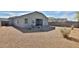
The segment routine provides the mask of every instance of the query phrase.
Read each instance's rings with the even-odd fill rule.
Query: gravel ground
[[[27,33],[23,33],[16,29],[12,27],[0,27],[0,48],[78,48],[79,46],[79,42],[68,40],[64,38],[63,37],[60,31],[60,29],[63,27],[58,27],[54,30],[47,32],[39,32]],[[73,30],[72,31],[70,35],[71,36],[75,38],[79,39],[79,29],[77,28],[76,28]]]

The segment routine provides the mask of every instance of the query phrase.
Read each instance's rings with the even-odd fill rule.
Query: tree
[[[76,17],[75,17],[79,23],[79,11],[76,12]],[[79,24],[78,22],[78,26],[79,28]]]
[[[76,14],[76,18],[79,23],[79,11],[77,11]]]

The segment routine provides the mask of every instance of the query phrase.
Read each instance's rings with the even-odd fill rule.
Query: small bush
[[[74,26],[72,24],[71,29],[72,30],[74,30]]]
[[[71,33],[71,30],[69,29],[63,28],[65,29],[61,29],[61,32],[64,38],[68,38],[70,33]]]

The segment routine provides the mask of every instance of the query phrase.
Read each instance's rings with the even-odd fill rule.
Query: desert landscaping
[[[79,28],[74,28],[74,31],[73,29],[70,35],[72,37],[76,38],[77,40],[78,41],[73,40],[69,40],[65,38],[64,39],[60,30],[64,27],[57,27],[55,28],[57,29],[46,32],[35,32],[31,33],[33,32],[29,33],[24,33],[18,30],[13,27],[9,26],[10,27],[3,26],[1,27],[0,28],[0,48],[78,48],[79,46],[79,40],[78,42],[79,36]]]

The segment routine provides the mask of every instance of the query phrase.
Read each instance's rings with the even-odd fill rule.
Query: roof
[[[20,17],[22,17],[28,15],[35,13],[38,13],[42,15],[48,19],[48,17],[46,17],[43,13],[36,11],[34,12],[33,12],[26,14],[19,16],[10,17],[9,19],[14,19]]]

